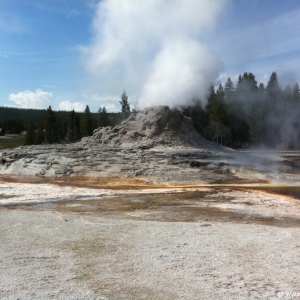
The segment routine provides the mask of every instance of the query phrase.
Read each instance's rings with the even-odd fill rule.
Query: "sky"
[[[164,104],[172,107],[188,104],[196,95],[204,99],[209,85],[223,83],[230,77],[236,83],[238,76],[246,72],[253,72],[257,81],[267,84],[272,72],[277,71],[280,86],[300,84],[300,0],[154,0],[148,1],[126,0],[0,0],[0,106],[46,109],[50,104],[54,110],[68,110],[83,111],[88,104],[93,113],[101,107],[105,106],[109,112],[118,112],[121,108],[119,101],[125,89],[132,107],[143,108],[147,106]]]

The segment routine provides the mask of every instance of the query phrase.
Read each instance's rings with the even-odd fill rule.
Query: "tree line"
[[[88,105],[86,107],[84,112],[75,112],[73,109],[71,112],[63,111],[53,111],[50,105],[47,110],[31,109],[24,109],[8,107],[0,107],[0,128],[8,134],[19,134],[23,131],[26,131],[25,141],[25,145],[48,143],[68,143],[77,141],[86,136],[92,135],[93,131],[99,127],[114,126],[120,123],[129,116],[131,110],[126,91],[124,91],[121,96],[121,113],[108,113],[105,106],[99,108],[98,113],[92,113]]]
[[[38,125],[40,126],[34,126],[33,122],[30,121],[26,132],[25,141],[25,145],[39,144],[43,143],[50,144],[62,142],[68,142],[68,143],[77,141],[86,136],[91,136],[96,128],[110,126],[114,126],[129,116],[130,112],[130,105],[125,90],[121,96],[121,100],[120,102],[122,109],[121,113],[108,115],[107,110],[105,106],[99,108],[96,118],[93,118],[94,115],[92,114],[88,105],[87,104],[84,112],[80,115],[73,110],[68,113],[68,117],[64,123],[62,119],[57,117],[55,112],[52,109],[50,105],[44,114],[43,122]]]
[[[288,85],[284,88],[280,87],[277,73],[273,71],[266,86],[262,83],[257,83],[254,74],[247,72],[239,76],[237,83],[235,87],[230,77],[224,85],[220,84],[217,88],[211,85],[206,101],[206,105],[199,99],[194,99],[194,105],[183,108],[184,114],[193,118],[195,128],[205,137],[210,140],[215,141],[223,145],[235,148],[254,146],[262,146],[285,149],[300,149],[300,92],[298,82],[292,86]]]

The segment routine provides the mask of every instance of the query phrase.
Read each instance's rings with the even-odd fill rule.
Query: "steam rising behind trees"
[[[220,84],[217,89],[211,86],[208,97],[208,104],[204,107],[199,100],[195,101],[194,107],[184,109],[185,114],[193,118],[196,129],[207,138],[231,147],[262,146],[285,149],[300,149],[300,93],[299,86],[296,82],[293,87],[287,86],[283,89],[280,86],[276,71],[272,73],[266,87],[262,83],[258,84],[253,73],[246,73],[240,76],[235,88],[230,77],[224,85]]]

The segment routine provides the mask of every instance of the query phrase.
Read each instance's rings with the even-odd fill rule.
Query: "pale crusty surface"
[[[163,190],[150,195],[148,190],[127,192],[43,184],[1,182],[0,217],[0,299],[278,299],[279,292],[292,292],[299,289],[299,275],[300,271],[299,256],[300,245],[299,214],[300,208],[299,201],[285,196],[280,196],[254,190],[217,189],[208,187],[188,190]],[[47,197],[51,188],[54,197]],[[186,219],[189,212],[193,219]],[[210,209],[202,211],[202,207]]]

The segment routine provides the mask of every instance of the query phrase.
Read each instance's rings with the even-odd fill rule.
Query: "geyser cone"
[[[132,113],[129,118],[120,125],[113,128],[109,127],[105,128],[100,128],[95,131],[93,136],[82,140],[82,143],[100,143],[110,145],[121,145],[125,147],[151,148],[157,146],[176,146],[211,147],[212,143],[203,138],[195,129],[191,118],[185,117],[179,110],[172,110],[167,106],[156,106],[146,108],[142,111],[137,113]]]

